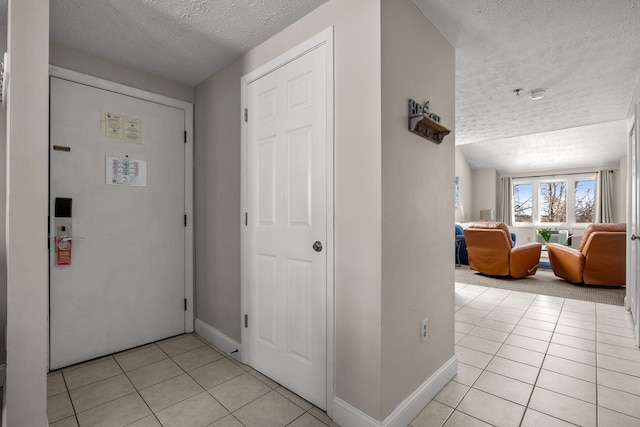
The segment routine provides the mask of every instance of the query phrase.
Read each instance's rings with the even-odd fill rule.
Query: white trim
[[[457,373],[458,367],[457,357],[454,355],[433,374],[408,397],[382,422],[375,419],[337,397],[334,398],[334,415],[333,420],[340,425],[344,427],[406,427],[444,387]]]
[[[184,111],[184,122],[187,133],[187,141],[185,145],[185,213],[187,217],[187,225],[185,229],[185,247],[184,296],[187,300],[187,308],[184,319],[185,332],[194,332],[194,232],[193,228],[194,210],[193,204],[194,180],[194,151],[193,146],[194,142],[193,121],[193,104],[136,88],[124,85],[74,71],[50,65],[49,70],[49,76],[101,89],[182,110]]]
[[[333,416],[335,369],[335,323],[334,230],[335,215],[334,210],[334,65],[334,28],[331,26],[281,55],[250,72],[241,78],[241,108],[240,112],[241,130],[241,209],[240,213],[241,229],[241,318],[237,320],[241,323],[241,341],[246,344],[240,360],[248,364],[251,359],[248,333],[243,323],[243,315],[248,312],[247,266],[248,253],[246,230],[244,224],[244,214],[247,208],[247,131],[244,119],[244,110],[248,105],[247,94],[250,83],[298,58],[310,51],[322,45],[326,46],[327,92],[326,96],[327,112],[326,134],[327,152],[327,198],[326,203],[327,219],[327,345],[326,388],[327,386],[326,411],[329,417]]]
[[[206,340],[214,346],[228,354],[232,354],[236,359],[242,354],[241,349],[241,344],[221,332],[215,328],[196,318],[195,321],[195,333]],[[239,353],[232,353],[237,349]]]

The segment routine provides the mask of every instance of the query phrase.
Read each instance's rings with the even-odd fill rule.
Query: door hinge
[[[188,142],[187,141],[187,132],[185,129],[184,134],[184,143]]]
[[[248,224],[248,214],[249,213],[245,212],[244,219],[245,226],[249,225]]]
[[[184,311],[187,311],[187,300],[185,297],[184,302]]]
[[[244,121],[247,122],[248,122],[248,110],[246,107],[244,110]]]
[[[248,314],[245,314],[244,317],[244,327],[247,328],[248,326]]]
[[[185,213],[184,218],[184,226],[187,227],[187,216]]]

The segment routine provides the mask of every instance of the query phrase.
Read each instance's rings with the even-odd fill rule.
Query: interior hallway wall
[[[498,176],[495,169],[472,170],[472,187],[473,197],[472,210],[470,217],[472,221],[476,221],[480,219],[480,210],[489,209],[493,210],[494,214],[494,220],[497,213],[497,198]]]
[[[470,222],[472,218],[473,201],[472,182],[472,171],[466,159],[462,150],[457,146],[455,149],[455,176],[459,178],[459,202],[458,207],[455,208],[455,222],[463,223],[464,222]]]

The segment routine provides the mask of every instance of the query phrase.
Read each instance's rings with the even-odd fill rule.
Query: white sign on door
[[[106,157],[105,172],[106,170],[106,185],[129,186],[137,186],[146,187],[147,184],[146,179],[146,161],[142,160],[137,160],[125,158],[110,157]]]

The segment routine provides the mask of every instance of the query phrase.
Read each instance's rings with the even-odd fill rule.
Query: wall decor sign
[[[412,99],[409,99],[408,107],[409,131],[430,140],[439,145],[447,134],[448,135],[451,131],[440,124],[440,116],[430,112],[429,101],[427,101],[423,104],[421,104]]]

